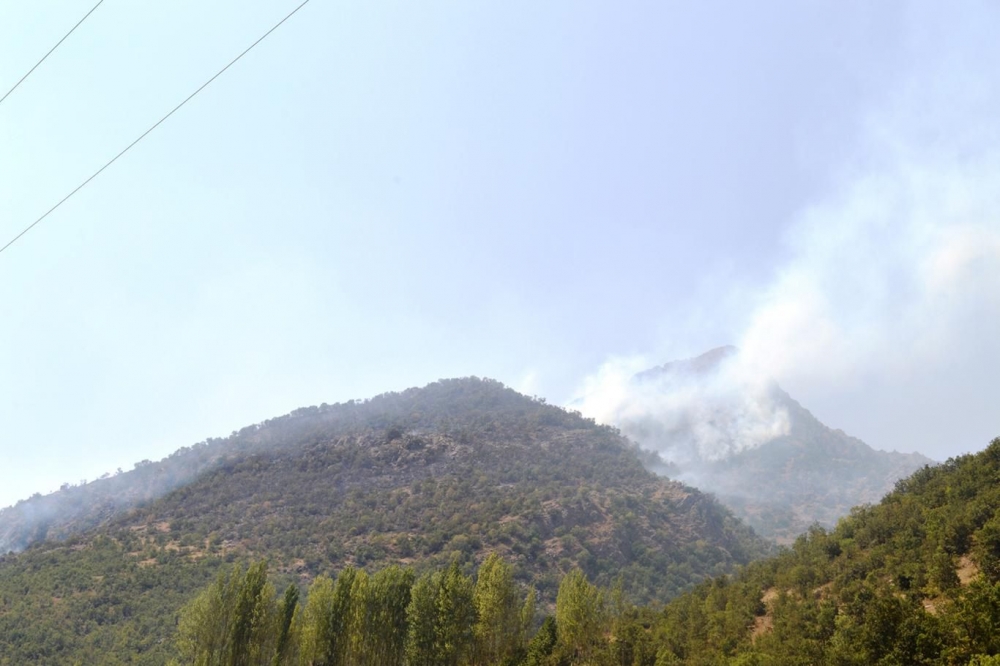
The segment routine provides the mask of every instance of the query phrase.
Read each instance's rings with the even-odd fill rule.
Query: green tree
[[[520,612],[520,643],[523,645],[527,643],[528,637],[534,626],[536,611],[537,595],[534,588],[530,588],[527,594],[523,605]]]
[[[955,604],[955,611],[950,619],[958,638],[958,645],[952,649],[954,653],[967,659],[976,654],[1000,654],[1000,632],[996,631],[1000,624],[1000,584],[991,584],[984,580],[978,579],[969,584]]]
[[[371,610],[367,616],[371,624],[369,631],[372,635],[371,648],[372,663],[378,666],[403,666],[405,658],[405,643],[408,632],[407,614],[414,577],[412,571],[393,565],[378,572],[371,578],[368,588]]]
[[[518,591],[513,579],[513,568],[496,553],[491,553],[479,567],[473,598],[477,619],[474,629],[475,641],[475,663],[483,666],[502,663],[520,650],[522,638],[522,624]]]
[[[544,666],[554,651],[557,641],[557,622],[553,616],[547,616],[539,629],[528,644],[524,666]]]
[[[406,653],[408,666],[437,666],[436,637],[437,615],[437,591],[440,586],[441,572],[435,572],[424,575],[417,579],[411,589],[410,602],[407,611],[408,625],[407,630]]]
[[[273,658],[274,640],[276,636],[276,613],[274,588],[268,582],[265,561],[261,561],[250,566],[242,581],[231,618],[231,653],[228,662],[231,666],[246,666],[269,665]]]
[[[273,666],[281,666],[285,664],[293,664],[297,659],[296,651],[298,640],[294,624],[295,619],[298,614],[298,605],[300,593],[297,585],[291,584],[285,591],[279,612],[279,626]]]
[[[320,575],[315,578],[308,591],[307,598],[303,614],[303,620],[300,635],[300,661],[305,666],[318,666],[325,663],[324,658],[325,647],[329,641],[328,635],[329,627],[327,619],[328,610],[333,605],[334,583],[328,576]]]
[[[1000,656],[996,655],[992,656],[984,655],[974,655],[968,663],[968,666],[1000,666]]]
[[[436,641],[439,663],[443,666],[457,666],[465,662],[472,652],[476,619],[476,611],[473,599],[473,580],[462,573],[456,559],[449,567],[441,578],[436,601],[437,612]]]
[[[1000,582],[1000,514],[996,514],[975,534],[975,545],[973,549],[973,554],[984,576],[992,583]]]
[[[267,580],[266,563],[262,561],[250,566],[245,573],[238,566],[220,574],[215,582],[182,610],[179,618],[177,646],[185,661],[196,666],[265,666],[273,662],[278,623],[274,590]]]
[[[181,610],[178,623],[177,647],[185,662],[197,666],[220,666],[226,663],[225,659],[229,652],[231,639],[230,630],[231,618],[243,573],[237,566],[226,572],[220,572],[214,583],[207,588]]]
[[[378,630],[374,618],[375,601],[369,587],[369,577],[364,570],[357,570],[353,577],[350,588],[349,616],[347,626],[347,649],[343,663],[353,666],[374,666],[372,641]]]
[[[352,566],[343,570],[334,582],[324,576],[317,577],[310,588],[305,610],[302,634],[301,661],[309,666],[345,666],[350,647],[352,615],[352,588],[358,572]]]
[[[575,663],[584,664],[590,663],[598,651],[601,643],[604,626],[604,605],[602,593],[593,585],[588,582],[582,571],[575,569],[561,579],[556,602],[556,620],[558,631],[558,641],[561,651]]]
[[[930,581],[941,593],[955,588],[959,585],[959,581],[956,571],[956,567],[952,557],[943,546],[939,546],[931,558],[928,568],[928,577]]]

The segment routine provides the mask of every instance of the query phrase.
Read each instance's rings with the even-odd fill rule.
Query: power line
[[[102,4],[104,0],[99,0],[96,5],[92,8],[74,25],[72,29],[67,33],[7,92],[0,100],[1,105],[13,91],[38,68],[77,28]]]
[[[53,206],[0,249],[0,254],[7,249],[99,175],[160,125],[255,47],[306,5],[311,0],[305,0],[242,52],[148,129]]]

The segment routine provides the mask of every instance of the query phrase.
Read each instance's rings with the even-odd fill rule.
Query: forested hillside
[[[466,379],[446,381],[361,402],[309,408],[182,451],[152,469],[206,466],[195,479],[155,501],[116,516],[66,540],[40,542],[0,562],[0,663],[162,663],[173,651],[170,641],[178,609],[226,563],[267,557],[276,580],[306,585],[317,576],[353,567],[377,570],[393,565],[411,566],[419,573],[457,563],[469,572],[491,552],[510,562],[519,585],[537,589],[541,607],[553,604],[561,577],[576,568],[603,587],[620,578],[626,597],[639,601],[667,600],[709,576],[725,573],[767,552],[769,547],[710,497],[645,471],[630,443],[613,430],[485,380]]]
[[[737,664],[785,664],[888,665],[988,663],[981,657],[1000,654],[1000,439],[996,439],[980,454],[959,457],[939,466],[925,468],[903,481],[878,505],[857,508],[830,532],[816,528],[800,538],[788,552],[769,560],[753,564],[737,576],[719,578],[672,602],[655,630],[677,663],[708,665]]]
[[[280,601],[261,564],[223,574],[182,610],[174,642],[185,663],[322,664],[437,666],[651,666],[856,665],[907,666],[925,664],[992,666],[1000,661],[1000,443],[998,438],[983,452],[924,469],[903,482],[877,506],[859,507],[828,533],[818,526],[797,540],[793,548],[769,560],[752,563],[736,575],[717,577],[660,609],[632,606],[619,586],[597,587],[577,568],[562,576],[555,604],[539,627],[533,594],[515,582],[512,567],[494,552],[474,573],[464,573],[458,562],[416,578],[411,571],[391,566],[372,575],[347,567],[334,580],[320,577],[309,588],[304,606],[299,606],[299,587],[289,586]]]

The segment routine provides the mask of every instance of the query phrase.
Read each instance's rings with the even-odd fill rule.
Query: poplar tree
[[[445,572],[436,572],[422,576],[412,586],[410,603],[407,611],[408,627],[406,650],[407,666],[456,666],[467,663],[472,655],[476,617],[472,579],[462,574],[456,560]]]
[[[296,585],[290,584],[284,594],[279,613],[279,620],[278,635],[273,662],[273,666],[291,665],[297,661],[296,649],[298,640],[295,630],[294,622],[298,614],[300,592]]]
[[[496,553],[491,553],[479,567],[473,598],[477,619],[474,627],[475,647],[475,664],[483,666],[501,663],[516,654],[521,646],[521,618],[518,592],[513,579],[513,568]]]
[[[603,598],[599,590],[588,582],[582,571],[575,569],[562,578],[557,595],[556,606],[556,620],[558,632],[558,643],[562,652],[576,663],[584,664],[589,663],[596,653],[602,635],[604,610]]]
[[[253,565],[245,572],[238,566],[220,574],[215,582],[182,610],[178,628],[178,648],[187,662],[199,666],[268,666],[273,660],[276,636],[277,620],[274,590],[267,580],[266,563],[262,561]]]
[[[272,656],[275,622],[275,598],[274,588],[268,583],[265,560],[250,566],[242,581],[231,617],[231,650],[227,661],[230,666],[269,666]]]
[[[301,662],[309,666],[346,666],[350,644],[352,623],[352,589],[357,573],[356,569],[349,567],[343,570],[334,582],[324,576],[318,576],[310,588],[304,615]]]
[[[555,648],[557,641],[557,624],[555,618],[551,616],[547,616],[538,631],[528,644],[524,662],[524,666],[544,666],[548,661]]]
[[[334,587],[332,602],[327,610],[326,621],[327,630],[326,634],[327,640],[324,651],[325,660],[322,666],[344,666],[348,665],[347,657],[350,646],[353,615],[352,602],[352,590],[359,571],[352,567],[347,567],[338,574]]]
[[[406,647],[407,666],[437,666],[436,637],[437,615],[437,593],[442,575],[439,571],[423,575],[416,580],[411,589],[410,601],[407,611],[408,625]]]
[[[393,565],[376,573],[370,580],[368,591],[373,604],[372,612],[368,616],[371,622],[372,644],[372,663],[381,666],[402,666],[405,662],[405,647],[408,630],[407,611],[411,598],[411,591],[414,577],[412,571]]]
[[[528,641],[528,637],[534,626],[535,620],[537,596],[534,588],[530,588],[520,612],[520,632],[519,641],[521,645],[526,645]]]
[[[373,618],[376,601],[371,593],[369,582],[369,577],[364,570],[357,570],[353,577],[350,589],[350,595],[349,616],[347,629],[348,645],[344,663],[353,666],[373,666],[377,663],[372,659],[374,636],[380,629],[375,623]]]
[[[242,579],[243,573],[239,567],[234,567],[228,571],[220,572],[215,581],[184,608],[179,616],[177,647],[185,662],[198,666],[222,666],[230,650],[231,640],[230,630],[231,616]]]
[[[303,666],[319,666],[325,663],[325,648],[329,641],[328,633],[329,627],[327,620],[328,609],[333,605],[334,583],[330,578],[324,575],[318,575],[309,588],[306,602],[303,613],[302,629],[300,635],[300,661]]]
[[[456,559],[449,567],[441,578],[437,594],[437,603],[436,646],[439,663],[443,666],[457,666],[466,662],[471,655],[474,638],[473,628],[476,622],[476,611],[473,599],[473,586],[472,579],[462,573]]]

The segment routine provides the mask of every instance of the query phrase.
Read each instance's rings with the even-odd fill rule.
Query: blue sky
[[[562,404],[610,363],[655,364],[727,343],[738,344],[818,417],[880,448],[921,451],[938,458],[981,447],[1000,432],[992,387],[1000,367],[998,266],[1000,153],[995,115],[1000,54],[993,40],[1000,16],[990,3],[855,3],[313,2],[117,163],[0,257],[0,505],[122,467],[308,404],[360,398],[453,376],[488,376]],[[299,3],[107,1],[0,108],[0,233],[7,242]],[[13,83],[93,5],[92,1],[7,3],[0,10],[0,89]]]

